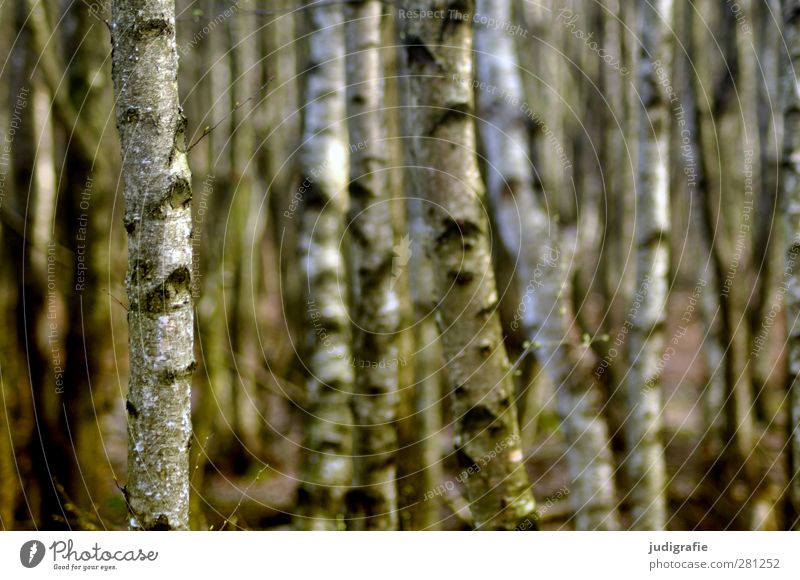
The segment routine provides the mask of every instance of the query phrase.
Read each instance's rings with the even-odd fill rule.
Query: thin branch
[[[246,104],[252,101],[266,89],[273,79],[274,77],[270,76],[264,85],[261,86],[257,91],[242,102],[237,102],[233,108],[221,119],[211,127],[205,127],[201,136],[199,137],[187,148],[186,153],[190,152],[198,143],[241,108]]]

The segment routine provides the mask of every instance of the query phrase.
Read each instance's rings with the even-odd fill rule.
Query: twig
[[[129,311],[129,308],[113,295],[108,289],[104,288],[102,290],[106,292],[108,296],[115,300],[118,304],[126,310],[126,312]]]
[[[242,107],[249,102],[253,100],[265,90],[272,81],[274,77],[270,76],[264,85],[257,90],[254,94],[250,96],[242,102],[237,102],[235,105],[225,116],[212,126],[204,128],[202,135],[199,137],[187,148],[186,153],[190,151],[204,138]]]
[[[245,498],[252,487],[260,478],[264,471],[265,471],[269,468],[269,464],[265,464],[263,468],[259,472],[256,476],[254,480],[249,484],[242,494],[237,504],[234,509],[231,513],[225,520],[220,527],[220,531],[224,530],[225,526],[229,524],[230,521],[241,506]]]

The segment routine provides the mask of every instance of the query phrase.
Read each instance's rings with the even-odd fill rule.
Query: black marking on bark
[[[447,106],[435,120],[429,134],[433,136],[442,128],[446,128],[453,124],[469,121],[472,113],[472,108],[470,104],[466,102],[449,104]]]
[[[155,269],[155,264],[149,259],[138,256],[131,261],[130,272],[130,278],[140,283],[141,283],[150,279]]]
[[[123,118],[126,123],[131,123],[140,120],[140,117],[138,109],[134,107],[130,107],[125,110],[123,114]]]
[[[464,469],[468,469],[473,468],[478,465],[476,460],[473,459],[468,453],[463,446],[456,449],[456,458],[459,468]]]
[[[472,283],[475,277],[473,273],[462,270],[456,271],[449,271],[448,276],[453,283],[458,286],[464,286],[468,285]]]
[[[464,415],[462,419],[462,423],[470,432],[479,433],[493,426],[497,426],[496,420],[497,418],[496,414],[483,404],[478,404],[472,406]]]
[[[130,416],[134,418],[138,418],[139,416],[139,412],[137,408],[135,406],[130,400],[126,400],[126,411]]]
[[[168,165],[171,165],[175,157],[176,153],[187,153],[186,144],[185,133],[188,122],[181,107],[179,105],[176,120],[176,126],[173,139],[173,146],[169,156]],[[189,194],[191,198],[191,188]]]
[[[177,380],[191,377],[196,367],[196,361],[192,360],[184,369],[166,369],[160,372],[158,377],[162,383],[172,383]]]
[[[433,54],[424,41],[419,36],[413,35],[407,35],[406,40],[405,47],[409,66],[414,66],[425,67],[431,65],[436,65],[436,60]]]
[[[785,16],[785,25],[793,25],[797,23],[798,19],[800,19],[800,4],[796,4],[790,6]]]
[[[139,108],[134,106],[126,108],[122,114],[122,121],[127,124],[150,122],[155,126],[158,126],[159,122],[159,117],[157,113],[152,111],[143,111]]]
[[[481,235],[482,231],[479,225],[471,221],[461,220],[456,220],[449,216],[445,216],[442,220],[442,231],[435,240],[437,245],[446,243],[455,237],[459,238],[463,240],[467,238],[477,238]],[[466,240],[462,243],[466,244]]]
[[[445,37],[451,30],[456,31],[458,28],[467,24],[474,10],[474,3],[463,0],[456,0],[449,3],[447,8],[444,12],[445,16],[442,23],[439,34],[439,42],[443,43]],[[460,15],[460,18],[455,15]]]
[[[373,197],[373,191],[370,187],[366,187],[362,182],[364,178],[352,180],[349,185],[349,192],[352,199],[361,200],[366,200]],[[360,212],[360,215],[364,216],[364,212]]]
[[[306,209],[318,209],[323,208],[328,200],[323,187],[318,184],[313,177],[301,176],[301,184],[310,183],[305,189],[303,197],[303,204]]]
[[[170,185],[168,195],[168,203],[172,209],[184,208],[191,202],[192,196],[191,185],[184,175],[175,175]]]
[[[170,36],[174,33],[174,29],[171,23],[166,18],[149,18],[142,21],[135,30],[138,36],[143,39],[148,38],[154,38],[160,36]]]
[[[130,235],[135,231],[137,220],[126,216],[123,218],[123,222],[126,232]]]
[[[149,291],[145,297],[144,303],[146,311],[152,313],[161,313],[170,310],[174,310],[183,307],[187,302],[190,296],[191,275],[188,268],[184,266],[180,266],[171,272],[162,283]],[[179,302],[175,301],[180,297],[184,298]]]
[[[164,514],[159,514],[159,515],[154,522],[149,528],[152,531],[169,531],[173,529],[169,521],[169,517]]]
[[[480,317],[487,317],[493,315],[497,309],[499,305],[499,299],[494,299],[480,309],[477,314]]]

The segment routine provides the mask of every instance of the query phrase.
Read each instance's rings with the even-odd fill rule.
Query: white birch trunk
[[[173,0],[132,0],[112,3],[113,75],[118,127],[120,135],[126,207],[124,221],[128,236],[128,270],[127,274],[130,376],[127,404],[129,439],[127,495],[131,529],[188,530],[189,496],[189,448],[191,441],[190,393],[192,372],[195,365],[193,349],[194,318],[191,291],[192,259],[191,175],[185,154],[185,119],[180,108],[177,83],[178,61],[175,38],[175,8]]]
[[[497,312],[498,298],[490,256],[488,222],[483,204],[484,193],[475,153],[476,143],[473,117],[471,20],[444,10],[445,18],[415,18],[408,12],[399,18],[410,77],[410,138],[413,157],[426,167],[419,193],[424,200],[423,215],[432,233],[431,253],[438,304],[437,317],[448,367],[456,427],[455,444],[460,465],[471,474],[464,481],[476,528],[480,529],[511,529],[534,516],[534,502],[528,481],[517,421],[513,385]],[[441,4],[430,0],[414,0],[400,3],[403,10],[441,10]],[[468,1],[458,4],[460,14],[475,14],[474,2]]]
[[[529,143],[522,105],[524,99],[513,37],[503,31],[478,24],[475,31],[477,79],[490,85],[488,90],[477,89],[477,108],[484,153],[487,157],[487,182],[489,198],[499,229],[499,237],[518,269],[515,275],[522,301],[522,325],[526,335],[533,345],[537,358],[556,389],[557,401],[569,447],[567,461],[570,480],[570,496],[577,529],[615,529],[617,525],[613,473],[607,428],[601,413],[600,389],[591,378],[591,351],[575,347],[576,330],[570,326],[562,290],[569,283],[556,227],[548,218],[540,202],[542,192],[537,190],[531,161],[528,157]],[[499,22],[511,22],[511,0],[477,0],[478,12]]]
[[[789,426],[790,480],[788,492],[792,521],[788,522],[791,529],[800,529],[800,80],[800,0],[783,0],[782,5],[784,28],[784,36],[789,55],[783,72],[784,96],[783,110],[784,120],[783,179],[785,242],[785,269],[789,275],[786,298],[789,404]]]
[[[307,529],[334,530],[344,525],[345,509],[344,499],[352,480],[352,414],[349,406],[353,380],[353,369],[351,365],[350,322],[346,306],[347,289],[344,260],[340,250],[347,207],[348,157],[347,130],[345,118],[345,40],[341,5],[323,3],[306,9],[309,56],[306,78],[305,115],[300,157],[303,203],[299,234],[298,263],[306,278],[304,284],[306,331],[305,365],[309,374],[307,382],[306,435],[300,499],[303,518],[299,524]]]
[[[638,128],[638,154],[635,240],[637,245],[636,266],[637,292],[634,296],[633,320],[628,347],[630,369],[624,381],[628,415],[624,427],[627,446],[626,467],[630,485],[631,525],[632,529],[651,530],[663,529],[666,523],[666,470],[661,435],[663,410],[660,390],[661,360],[664,348],[664,333],[669,270],[669,130],[670,116],[668,90],[665,84],[670,82],[669,28],[671,24],[672,0],[660,0],[652,6],[644,1],[639,4],[638,31],[642,43],[637,72],[637,82],[643,106],[639,111]],[[668,76],[660,79],[659,72]]]
[[[349,230],[352,271],[355,385],[352,407],[354,416],[354,469],[353,488],[348,497],[349,524],[353,529],[372,530],[398,529],[396,477],[398,356],[397,338],[400,321],[400,304],[393,277],[393,265],[395,258],[387,162],[388,151],[384,133],[381,44],[381,3],[377,0],[362,0],[349,3],[346,8],[347,66],[347,112],[352,144],[349,191],[351,201]]]

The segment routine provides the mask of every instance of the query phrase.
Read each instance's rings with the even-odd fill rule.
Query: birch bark
[[[306,78],[305,115],[300,155],[303,205],[298,237],[300,266],[306,278],[304,284],[306,328],[306,365],[309,375],[307,384],[306,435],[300,502],[304,511],[300,526],[309,529],[334,530],[344,525],[345,507],[344,500],[352,479],[352,416],[350,402],[353,380],[350,322],[346,306],[347,289],[343,256],[340,250],[347,207],[348,164],[349,158],[345,117],[345,40],[341,5],[323,3],[306,8],[309,57]]]
[[[128,235],[128,269],[127,278],[130,372],[129,387],[126,406],[129,432],[127,499],[132,529],[188,530],[189,498],[189,448],[191,440],[190,398],[191,378],[194,367],[194,317],[191,290],[192,262],[191,175],[186,157],[185,134],[186,121],[179,103],[177,79],[178,63],[175,35],[175,8],[173,0],[117,0],[112,3],[112,62],[117,126],[120,136],[125,196],[124,224]]]
[[[484,193],[475,152],[472,83],[472,21],[467,15],[475,13],[474,1],[459,2],[457,10],[445,10],[442,18],[414,18],[415,11],[436,11],[442,5],[431,0],[417,0],[400,3],[406,17],[401,17],[402,41],[411,78],[409,120],[414,132],[410,138],[414,157],[428,168],[419,193],[427,202],[422,213],[432,233],[431,255],[435,276],[435,293],[440,300],[437,315],[453,397],[453,410],[456,421],[455,445],[461,467],[474,472],[464,480],[473,518],[478,529],[512,529],[527,518],[534,517],[534,502],[525,468],[517,420],[513,385],[497,312],[498,299],[490,255],[488,222],[483,204]]]
[[[384,134],[381,40],[381,22],[382,4],[377,0],[363,0],[349,3],[346,8],[347,66],[347,107],[350,139],[352,143],[349,190],[351,203],[349,224],[352,279],[355,383],[352,407],[354,418],[354,471],[353,488],[348,496],[349,522],[354,529],[373,530],[398,529],[396,475],[398,358],[397,335],[400,323],[400,305],[393,275],[395,257],[387,164],[387,145]]]
[[[481,122],[479,131],[487,161],[487,187],[491,206],[500,229],[499,237],[511,259],[516,261],[518,270],[515,276],[522,299],[522,325],[540,363],[556,388],[557,404],[563,422],[568,444],[567,461],[570,479],[570,496],[577,530],[617,528],[612,464],[607,427],[601,413],[601,393],[591,376],[593,355],[589,349],[577,346],[576,333],[568,318],[563,289],[569,283],[556,228],[541,205],[544,193],[538,190],[529,154],[530,148],[522,105],[524,99],[513,37],[501,30],[478,24],[475,32],[477,79],[487,83],[490,89],[476,91],[477,111]],[[511,22],[511,2],[507,0],[477,0],[477,12],[498,22]]]

